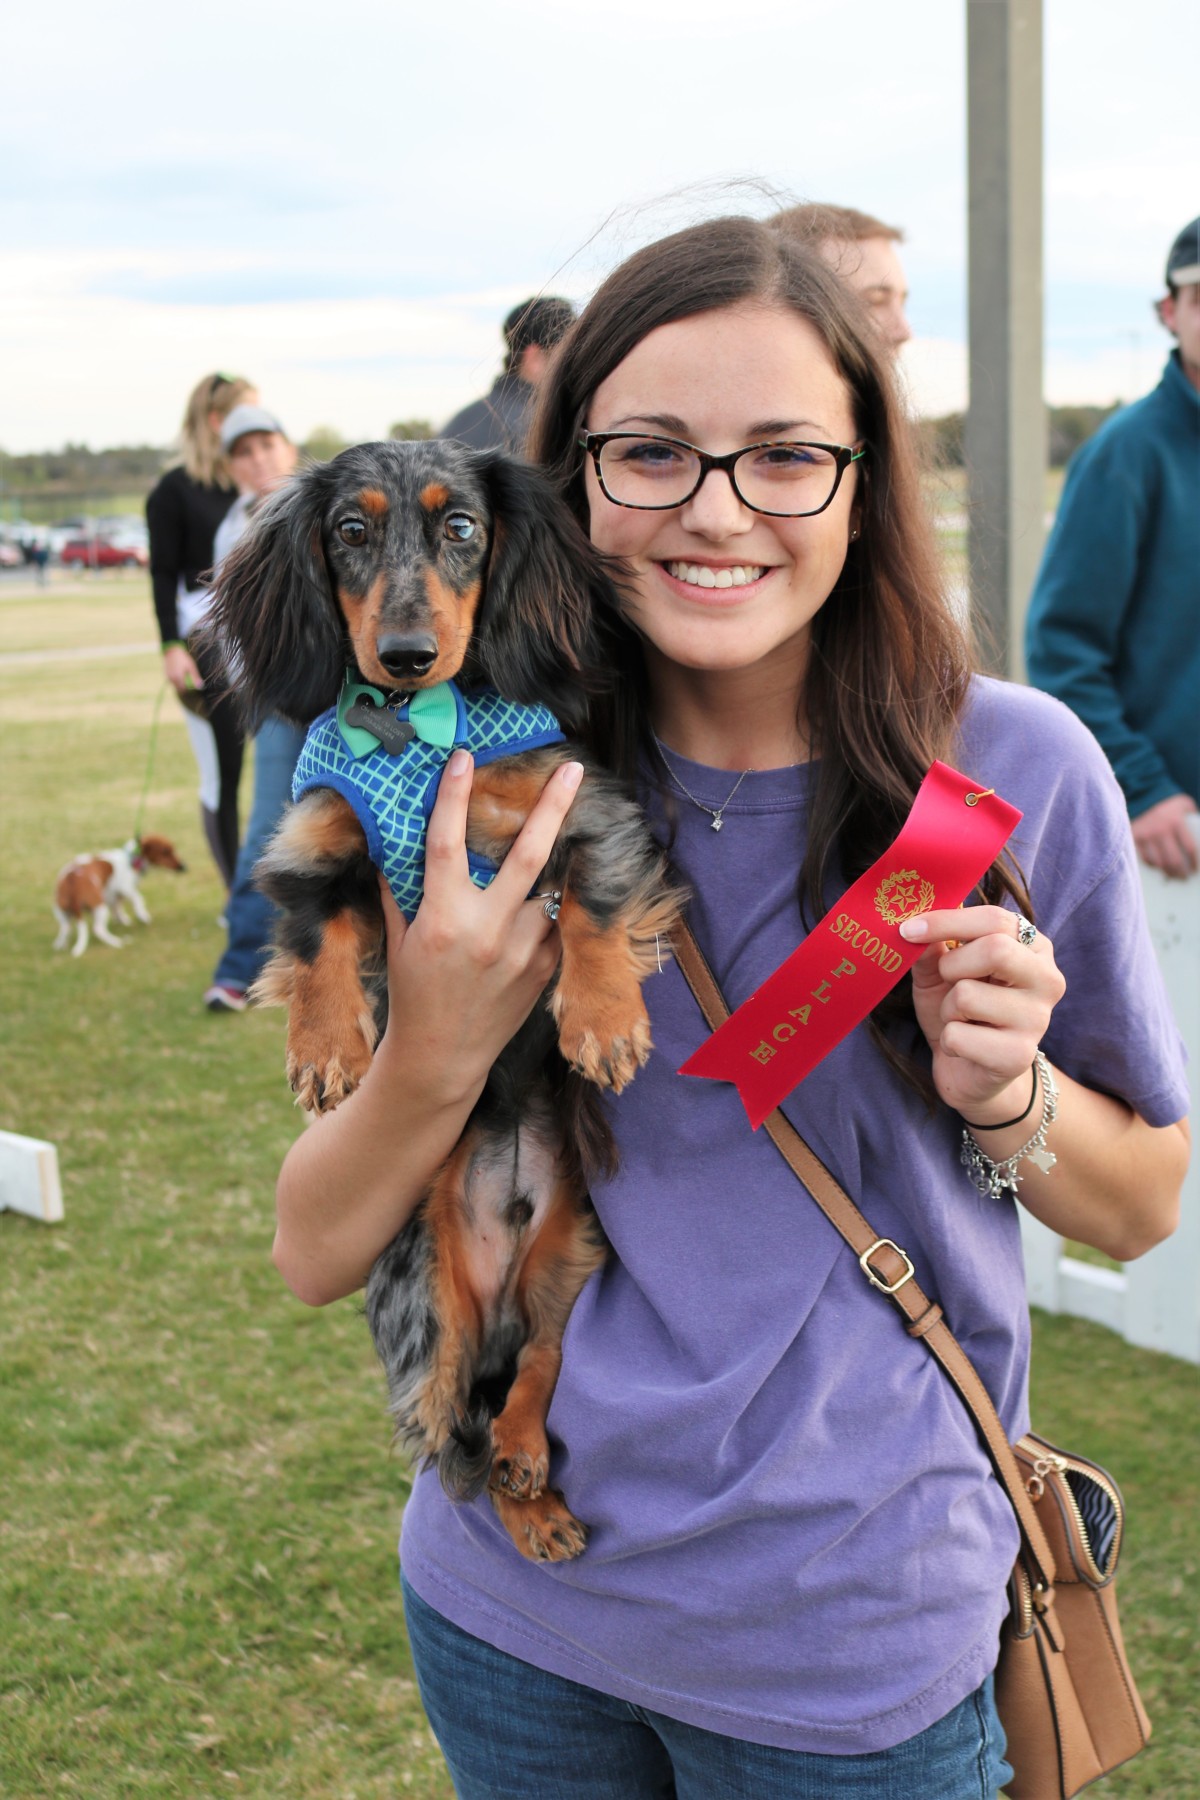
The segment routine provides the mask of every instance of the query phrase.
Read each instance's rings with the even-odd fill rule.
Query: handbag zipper
[[[1081,1460],[1065,1457],[1031,1434],[1023,1441],[1038,1449],[1033,1461],[1033,1472],[1025,1485],[1036,1503],[1045,1491],[1046,1477],[1053,1469],[1064,1477],[1056,1492],[1061,1493],[1074,1519],[1088,1574],[1096,1584],[1102,1585],[1115,1568],[1123,1535],[1124,1509],[1121,1498],[1115,1487],[1096,1466]],[[1117,1523],[1109,1563],[1109,1575],[1100,1571],[1093,1556],[1086,1526],[1076,1498],[1065,1476],[1068,1470],[1081,1474],[1099,1486],[1112,1502]]]

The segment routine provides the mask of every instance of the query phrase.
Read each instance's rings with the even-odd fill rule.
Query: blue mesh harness
[[[293,775],[293,801],[312,790],[331,789],[345,797],[364,828],[372,861],[384,872],[399,907],[410,921],[415,914],[423,891],[427,823],[450,752],[458,746],[469,750],[477,768],[504,757],[565,741],[557,720],[546,707],[515,704],[486,689],[464,696],[454,682],[443,683],[386,710],[417,734],[393,754],[373,734],[346,721],[357,698],[368,695],[377,707],[385,707],[386,695],[347,676],[337,706],[318,717],[310,727]],[[471,881],[483,889],[492,881],[499,865],[468,852]]]

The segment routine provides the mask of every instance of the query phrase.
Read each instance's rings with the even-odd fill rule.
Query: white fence
[[[1200,1363],[1200,1149],[1197,1145],[1184,1189],[1181,1226],[1171,1239],[1120,1271],[1093,1266],[1063,1254],[1062,1240],[1021,1210],[1029,1301],[1047,1310],[1079,1316],[1113,1329],[1131,1343]],[[1200,1134],[1200,879],[1169,881],[1155,871],[1143,869],[1143,883],[1151,930],[1179,1026],[1188,1048],[1193,1127]]]

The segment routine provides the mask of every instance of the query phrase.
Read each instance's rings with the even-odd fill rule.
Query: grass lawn
[[[52,955],[49,893],[56,867],[76,850],[122,841],[132,830],[160,673],[154,653],[30,661],[30,650],[141,643],[152,637],[146,576],[136,574],[0,603],[0,766],[7,896],[1,1127],[55,1140],[62,1172],[67,1219],[53,1229],[0,1213],[0,1794],[22,1800],[247,1794],[269,1800],[388,1800],[400,1792],[442,1800],[452,1792],[416,1701],[396,1586],[395,1543],[407,1476],[391,1452],[373,1351],[353,1301],[314,1313],[290,1299],[268,1262],[274,1171],[299,1125],[283,1082],[280,1015],[209,1016],[199,1002],[221,945],[219,886],[199,840],[193,765],[178,709],[164,704],[144,826],[173,836],[190,867],[183,877],[150,873],[144,890],[155,920],[118,953],[94,946],[81,960]],[[1131,1653],[1157,1726],[1153,1748],[1102,1792],[1165,1799],[1200,1793],[1200,1666],[1194,1617],[1200,1548],[1198,1372],[1076,1322],[1038,1319],[1035,1417],[1044,1433],[1105,1460],[1123,1481],[1131,1513],[1124,1582]]]

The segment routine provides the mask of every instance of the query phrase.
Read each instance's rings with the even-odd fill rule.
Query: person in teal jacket
[[[1025,651],[1030,682],[1062,700],[1088,725],[1104,749],[1125,794],[1140,857],[1172,877],[1188,877],[1200,866],[1195,829],[1200,777],[1200,222],[1198,217],[1181,231],[1168,255],[1167,294],[1156,306],[1160,320],[1178,341],[1156,390],[1113,416],[1072,458],[1029,608]]]

